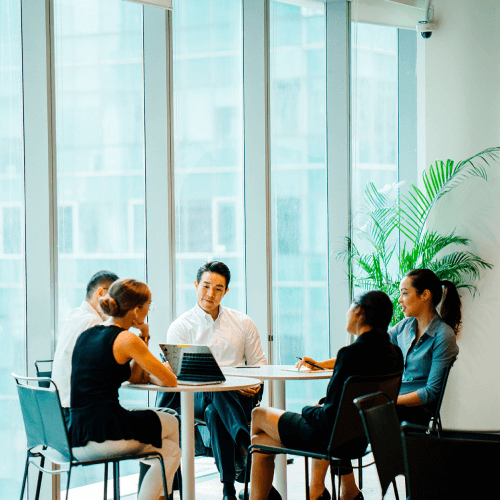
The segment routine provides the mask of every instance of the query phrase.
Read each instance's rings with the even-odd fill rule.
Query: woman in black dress
[[[304,407],[301,414],[270,408],[255,408],[252,414],[252,443],[299,449],[326,453],[345,380],[354,375],[382,375],[402,371],[403,367],[403,357],[399,348],[390,342],[387,331],[393,312],[392,304],[388,296],[380,291],[368,291],[356,298],[347,313],[347,331],[358,338],[355,342],[339,350],[336,360],[330,360],[318,364],[334,369],[323,405],[309,406]],[[267,499],[271,488],[274,470],[274,455],[255,453],[252,459],[250,500]],[[357,487],[352,470],[341,476],[341,500],[360,500],[364,497]]]
[[[179,436],[177,419],[170,414],[146,410],[126,410],[118,402],[118,390],[123,382],[140,383],[153,383],[164,386],[177,386],[177,380],[167,363],[163,364],[148,350],[149,330],[145,322],[151,303],[151,294],[146,284],[132,279],[122,279],[112,283],[107,296],[100,300],[101,309],[110,317],[106,322],[83,332],[77,340],[72,359],[70,425],[69,432],[74,456],[78,459],[92,459],[138,452],[157,451],[163,456],[168,487],[170,492],[173,478],[180,461]],[[152,460],[139,492],[139,500],[157,500],[162,497],[163,487],[160,463],[156,460]],[[139,336],[129,331],[130,326],[140,330]]]

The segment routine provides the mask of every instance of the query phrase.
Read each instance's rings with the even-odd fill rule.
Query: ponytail
[[[442,280],[441,284],[444,288],[443,295],[440,306],[439,313],[444,322],[448,324],[455,332],[457,334],[461,325],[461,300],[456,287],[454,283],[448,280]]]

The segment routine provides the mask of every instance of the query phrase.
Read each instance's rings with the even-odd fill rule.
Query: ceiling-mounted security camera
[[[421,34],[421,36],[425,39],[427,39],[431,37],[433,31],[435,31],[437,27],[434,23],[427,21],[419,21],[416,26],[416,28],[417,32]]]

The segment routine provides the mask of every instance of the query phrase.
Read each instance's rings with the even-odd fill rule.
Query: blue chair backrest
[[[35,378],[19,377],[13,374],[16,380],[19,398],[26,432],[28,447],[30,449],[36,446],[42,445],[53,449],[57,451],[69,462],[73,460],[67,432],[61,408],[59,396],[55,384],[49,379],[43,381],[49,383],[49,388],[27,385],[30,382],[40,382]],[[26,380],[26,385],[19,382],[21,380]]]

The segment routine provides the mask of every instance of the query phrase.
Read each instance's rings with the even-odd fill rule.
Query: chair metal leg
[[[338,485],[338,499],[340,500],[341,496],[341,477],[340,472],[341,466],[340,468],[340,463],[339,461],[337,467]]]
[[[108,464],[104,462],[104,500],[107,500],[108,486]]]
[[[162,457],[157,457],[158,461],[159,460],[162,471],[162,478],[165,500],[168,500],[169,496],[166,480],[165,473],[165,469],[163,459]]]
[[[113,462],[113,486],[114,500],[119,500],[120,498],[120,487],[119,483],[120,479],[119,464],[119,462]]]
[[[67,485],[66,494],[66,500],[68,500],[69,496],[70,485],[71,469],[71,464],[68,471]]]
[[[397,486],[395,478],[392,482],[394,490],[395,495],[395,499],[398,500],[399,500],[399,496]]]
[[[362,490],[363,486],[363,476],[362,478],[363,472],[362,474],[363,468],[362,461],[362,457],[359,457],[358,460],[358,475],[359,489]]]
[[[333,500],[337,500],[336,488],[335,483],[335,475],[333,467],[334,466],[331,460],[330,463],[330,470],[332,486],[332,498]],[[339,479],[339,486],[340,484],[340,477]],[[339,500],[340,498],[340,492],[339,494]]]
[[[180,500],[182,500],[183,496],[182,489],[182,474],[180,464],[179,466],[176,473],[177,481],[177,483],[179,491]]]
[[[248,500],[249,496],[248,495],[248,484],[250,472],[249,468],[249,464],[253,461],[250,458],[252,453],[252,449],[248,452],[249,454],[249,458],[248,456],[245,468],[245,477],[244,496],[244,500]]]
[[[35,496],[35,500],[39,500],[40,495],[43,472],[39,470],[38,476],[36,490]],[[44,468],[45,462],[45,457],[42,456],[41,460],[40,461],[40,467]]]
[[[21,491],[20,500],[23,500],[25,490],[27,479],[28,470],[29,466],[29,458],[27,455],[26,461],[24,474],[23,478],[22,487]]]
[[[306,496],[306,500],[310,500],[310,496],[309,479],[308,461],[308,457],[304,457],[305,465],[305,478]]]

